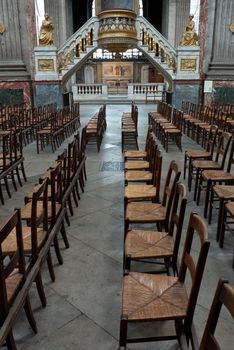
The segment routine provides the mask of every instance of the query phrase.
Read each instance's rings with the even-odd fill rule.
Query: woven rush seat
[[[147,156],[147,152],[145,151],[141,151],[133,150],[131,151],[127,151],[124,153],[124,157],[129,158],[136,158],[134,157],[141,158],[146,158]]]
[[[214,181],[222,181],[233,180],[234,182],[234,175],[231,174],[224,170],[217,170],[219,171],[213,170],[204,170],[203,169],[202,174],[203,179],[207,180],[212,179]]]
[[[132,321],[149,321],[155,319],[155,314],[160,316],[156,317],[158,321],[177,317],[183,319],[186,315],[186,311],[188,303],[188,298],[186,290],[183,283],[179,282],[176,277],[168,276],[156,276],[142,273],[130,272],[129,275],[124,277],[123,288],[123,301],[121,313],[127,317],[129,322]],[[175,292],[177,296],[176,301],[177,302],[173,303]],[[179,297],[180,304],[177,303]]]
[[[215,185],[213,188],[213,190],[216,194],[218,197],[228,199],[233,199],[234,197],[234,185]]]
[[[15,239],[15,231],[14,231],[9,234],[7,241],[4,241],[3,245],[2,246],[3,253],[12,254],[17,250],[17,243]],[[24,245],[24,253],[27,254],[31,253],[32,249],[31,227],[22,227],[22,234]],[[43,228],[38,228],[37,231],[37,239],[38,249],[40,249],[46,240],[47,232],[42,229]]]
[[[135,202],[131,202],[127,204],[126,213],[126,220],[133,221],[137,223],[145,222],[145,221],[154,223],[155,221],[160,222],[164,222],[166,217],[166,208],[161,205],[162,204],[154,203],[147,203]]]
[[[193,167],[205,169],[213,168],[214,169],[221,169],[222,164],[221,163],[210,160],[196,160],[192,162]]]
[[[148,198],[150,199],[155,196],[157,191],[154,185],[128,185],[125,189],[125,197],[127,197],[133,199],[137,199],[142,198],[146,199]]]
[[[153,258],[168,257],[172,256],[173,252],[174,245],[174,241],[173,237],[168,235],[169,234],[165,232],[153,231],[149,231],[132,229],[128,231],[125,242],[125,253],[126,257],[130,257],[132,260],[136,259]]]
[[[149,163],[148,161],[136,160],[129,160],[131,161],[126,161],[125,164],[125,170],[138,170],[142,169],[142,170],[150,168],[149,167]]]
[[[185,154],[189,157],[196,158],[204,158],[212,156],[210,154],[210,152],[203,150],[187,150],[186,152],[185,150]]]
[[[149,171],[145,171],[141,170],[137,171],[137,170],[132,171],[130,170],[131,171],[126,171],[125,176],[125,181],[128,182],[148,182],[152,181],[152,173]]]
[[[6,289],[7,295],[7,299],[10,304],[14,298],[16,295],[18,290],[19,290],[21,285],[23,281],[23,274],[19,272],[19,270],[18,269],[14,269],[10,275],[6,278],[6,285],[7,291]]]

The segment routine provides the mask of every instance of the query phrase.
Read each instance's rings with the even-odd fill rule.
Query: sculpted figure
[[[45,13],[44,18],[45,18],[42,22],[42,24],[40,30],[39,41],[39,45],[42,46],[53,45],[54,43],[54,36],[53,38],[54,30],[54,26],[52,21],[48,14],[49,13]]]
[[[195,31],[195,23],[193,19],[193,17],[195,16],[191,15],[189,17],[188,23],[187,23],[183,34],[180,43],[181,46],[188,46],[197,45],[198,37],[197,33]]]

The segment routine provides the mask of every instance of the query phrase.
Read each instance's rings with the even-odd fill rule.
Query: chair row
[[[200,346],[199,346],[194,329],[193,318],[209,247],[207,226],[199,215],[191,212],[180,266],[178,267],[178,255],[187,199],[185,186],[179,182],[180,172],[175,161],[172,161],[169,167],[165,183],[162,202],[156,195],[156,187],[161,184],[152,185],[153,174],[149,179],[149,164],[147,164],[148,140],[154,137],[150,129],[147,135],[145,151],[129,151],[125,152],[125,201],[124,265],[123,267],[124,273],[122,291],[122,301],[120,326],[119,349],[126,349],[128,343],[147,342],[177,339],[182,349],[188,349],[189,345],[194,349],[219,349],[218,345],[213,347],[214,332],[220,310],[219,306],[222,302],[228,307],[233,317],[234,311],[233,307],[234,289],[224,281],[220,280],[209,317]],[[167,275],[162,275],[162,269],[153,270],[148,264],[161,259],[165,266]],[[175,327],[173,332],[166,335],[159,332],[169,320],[174,321]],[[200,247],[197,256],[191,248],[195,237],[200,241]],[[143,172],[141,179],[145,178],[146,184],[130,184],[135,179],[139,183],[139,172]],[[156,159],[161,159],[161,154],[154,139],[154,149],[157,154]],[[189,289],[187,286],[188,274],[193,282]],[[137,329],[136,337],[132,336],[132,326]],[[155,162],[160,169],[162,159]],[[153,329],[153,334],[149,336],[151,322]],[[224,299],[222,292],[229,290]],[[136,268],[145,272],[134,272]],[[153,229],[156,223],[158,230]],[[155,333],[155,325],[159,327]],[[172,267],[173,277],[170,273]],[[136,174],[130,176],[131,172]]]
[[[47,145],[51,145],[53,153],[56,149],[56,148],[60,146],[64,140],[70,136],[79,128],[80,124],[80,120],[78,115],[72,111],[73,110],[69,107],[62,108],[64,109],[53,111],[48,118],[45,125],[43,127],[36,130],[37,153],[44,149]]]
[[[188,187],[191,191],[193,181],[194,179],[194,199],[198,206],[200,203],[201,195],[204,191],[204,217],[208,219],[208,223],[211,224],[212,210],[214,207],[218,212],[217,231],[216,238],[219,243],[220,247],[223,247],[225,229],[230,228],[229,221],[230,223],[229,217],[234,217],[234,211],[232,208],[232,204],[228,204],[227,202],[234,199],[234,188],[233,190],[234,180],[233,168],[234,162],[234,141],[231,133],[226,132],[222,132],[219,139],[216,152],[214,152],[217,139],[218,131],[218,126],[211,126],[209,131],[206,148],[203,150],[185,150],[184,167],[184,179],[186,175],[186,169],[188,169]],[[233,258],[233,267],[234,265],[234,256]],[[230,230],[233,234],[233,229]]]
[[[215,104],[211,106],[199,104],[190,103],[187,101],[183,101],[181,108],[184,113],[183,122],[183,132],[186,134],[198,143],[203,145],[205,140],[207,136],[207,131],[210,125],[217,125],[219,132],[227,131],[232,132],[234,123],[234,105],[217,105]]]
[[[35,282],[42,306],[46,307],[46,296],[44,290],[41,274],[41,268],[46,260],[51,280],[55,281],[55,275],[51,255],[51,247],[53,244],[59,264],[63,264],[63,260],[60,250],[58,237],[60,233],[64,242],[65,247],[68,248],[69,244],[65,228],[65,219],[70,225],[66,207],[68,206],[71,214],[72,214],[71,194],[76,202],[76,195],[80,198],[78,188],[79,185],[83,192],[86,178],[85,161],[85,131],[83,128],[81,142],[78,133],[72,142],[68,144],[68,149],[60,155],[55,163],[40,177],[39,181],[25,198],[25,205],[20,209],[16,209],[10,217],[0,228],[0,292],[1,304],[0,311],[1,317],[0,346],[6,343],[8,349],[16,349],[15,343],[12,332],[15,321],[22,308],[25,309],[26,315],[33,330],[36,334],[37,329],[30,303],[28,294],[33,282]]]
[[[181,137],[182,139],[182,132],[183,112],[175,108],[174,107],[173,111],[171,106],[164,102],[159,102],[157,112],[150,112],[148,115],[149,125],[151,125],[156,136],[161,142],[167,153],[168,151],[168,147],[170,142],[175,143],[182,152]]]
[[[98,153],[100,150],[101,145],[104,133],[105,132],[107,127],[106,118],[106,105],[104,104],[101,108],[100,106],[99,112],[94,115],[89,121],[85,127],[86,137],[86,143],[95,143],[97,148]]]
[[[121,138],[122,152],[124,152],[124,150],[134,148],[138,150],[138,107],[134,104],[136,103],[132,102],[131,107],[131,112],[124,112],[121,119]]]
[[[24,181],[27,181],[24,166],[22,131],[13,131],[1,130],[0,133],[0,199],[2,204],[4,205],[5,201],[4,199],[3,188],[5,189],[10,199],[11,197],[11,183],[15,190],[16,192],[17,190],[16,177],[21,187],[22,186],[21,175],[23,176]],[[9,184],[9,180],[11,181]]]

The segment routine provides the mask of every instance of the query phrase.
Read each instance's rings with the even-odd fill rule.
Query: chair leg
[[[208,180],[207,182],[206,195],[205,199],[204,212],[204,217],[207,218],[208,207],[210,203],[211,206],[210,200],[211,186],[212,186],[211,181]]]
[[[7,349],[10,350],[17,350],[15,342],[13,335],[12,330],[10,330],[6,339]]]
[[[3,206],[4,204],[4,199],[2,189],[1,179],[0,181],[0,199]]]
[[[27,178],[25,172],[24,165],[22,161],[21,165],[21,169],[23,177],[25,182],[27,182]]]
[[[219,210],[218,217],[217,230],[216,237],[216,241],[219,242],[220,233],[221,231],[224,220],[223,218],[224,214],[224,198],[221,197],[220,199]]]
[[[66,248],[68,249],[70,245],[69,244],[69,243],[66,232],[65,228],[64,223],[62,223],[61,230],[60,230],[64,243]]]
[[[7,177],[4,177],[4,181],[7,193],[9,197],[10,199],[11,197],[11,195],[8,182]]]
[[[220,248],[224,248],[223,247],[225,232],[225,222],[227,217],[227,213],[223,205],[223,210],[221,222],[221,225],[218,240],[219,238],[219,244]]]
[[[23,186],[21,181],[18,165],[16,168],[16,173],[18,181],[21,187]]]
[[[49,250],[47,257],[47,264],[51,280],[53,283],[55,280],[55,275],[53,266],[52,262],[51,251]]]
[[[55,235],[53,243],[54,243],[54,246],[57,259],[58,259],[58,263],[61,265],[63,264],[63,260],[60,250],[58,239],[57,235]]]
[[[120,328],[119,345],[119,349],[126,349],[127,337],[127,316],[122,315],[121,318],[120,324]]]
[[[15,190],[16,192],[17,190],[17,188],[14,176],[14,171],[11,171],[11,178],[13,185],[13,186]]]
[[[45,294],[43,285],[42,281],[41,272],[39,271],[35,280],[37,289],[41,302],[42,306],[45,307],[47,303]]]
[[[25,300],[25,302],[24,309],[29,323],[31,327],[35,334],[38,332],[36,322],[34,318],[34,316],[32,310],[30,300],[28,295]]]

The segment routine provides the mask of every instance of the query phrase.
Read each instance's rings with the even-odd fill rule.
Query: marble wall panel
[[[36,84],[34,85],[35,105],[39,106],[52,103],[57,103],[58,108],[61,108],[63,105],[63,99],[61,87],[58,83],[53,83],[55,84]]]
[[[189,101],[196,104],[200,102],[201,88],[200,84],[195,84],[191,82],[187,84],[183,83],[176,83],[175,81],[174,91],[172,95],[172,105],[176,107],[177,108],[181,108],[182,101],[185,100]]]
[[[33,104],[33,102],[32,85],[30,81],[25,81],[27,82],[0,82],[0,103],[8,105],[11,104],[25,103],[30,108]]]

